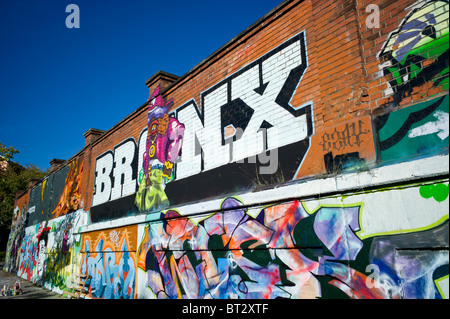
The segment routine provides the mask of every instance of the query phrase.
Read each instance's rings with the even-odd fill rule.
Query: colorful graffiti
[[[69,163],[69,171],[66,178],[62,194],[60,198],[56,207],[51,214],[52,214],[54,218],[64,215],[70,212],[74,212],[80,208],[81,200],[80,201],[81,193],[81,184],[83,168],[83,158],[79,158]]]
[[[44,226],[44,222],[24,229],[24,235],[21,243],[18,264],[17,275],[27,280],[42,286],[45,279],[46,257],[48,250],[48,239],[50,231],[50,228]]]
[[[38,244],[37,239],[34,232],[28,231],[24,236],[20,250],[19,257],[19,267],[17,273],[17,275],[31,282],[35,282],[37,277],[37,261],[38,257],[37,254],[38,248]]]
[[[97,232],[83,234],[83,245],[81,251],[82,255],[81,268],[81,273],[89,275],[93,278],[88,283],[89,297],[97,299],[132,299],[136,297],[136,236],[137,226],[131,226]]]
[[[87,224],[88,220],[88,213],[78,209],[78,211],[44,222],[28,227],[16,232],[17,237],[22,233],[23,238],[20,243],[20,252],[17,253],[17,268],[14,268],[13,259],[14,250],[11,248],[11,259],[8,266],[8,270],[17,273],[17,275],[29,281],[61,294],[65,288],[72,273],[79,273],[79,268],[76,256],[79,251],[80,242],[75,232],[79,227]]]
[[[377,131],[379,156],[383,162],[399,161],[414,157],[425,157],[448,152],[449,138],[449,94],[426,102],[421,103],[380,116],[375,119],[375,126]]]
[[[12,272],[16,272],[18,268],[19,264],[20,248],[22,244],[24,233],[24,228],[26,219],[26,215],[27,206],[23,205],[21,210],[17,205],[15,209],[12,222],[11,231],[9,235],[6,254],[5,259],[5,263],[4,268],[8,271]]]
[[[448,278],[449,272],[449,263],[448,240],[449,224],[448,219],[445,222],[431,229],[425,231],[391,236],[385,236],[373,238],[370,243],[371,253],[374,256],[373,261],[377,266],[379,272],[385,274],[389,273],[393,283],[400,283],[395,286],[401,288],[401,296],[405,299],[448,299],[448,288],[446,295],[438,283]],[[379,280],[386,280],[382,278]]]
[[[139,175],[139,188],[136,194],[135,204],[140,211],[148,211],[151,209],[161,209],[169,206],[169,201],[164,191],[166,183],[174,179],[173,170],[174,164],[180,153],[183,141],[183,136],[185,127],[173,117],[169,116],[168,112],[173,105],[173,100],[165,101],[163,97],[159,94],[159,87],[157,87],[149,99],[148,123],[146,149],[143,158],[143,167]]]
[[[140,294],[158,298],[302,298],[401,298],[414,296],[414,292],[410,291],[418,282],[405,282],[401,274],[403,270],[399,265],[403,257],[399,257],[394,265],[390,254],[396,252],[391,243],[401,243],[394,247],[410,247],[414,253],[423,237],[428,237],[430,245],[444,245],[439,254],[435,254],[435,264],[428,259],[409,266],[410,276],[418,281],[430,283],[430,276],[436,276],[436,268],[448,273],[448,252],[445,248],[445,236],[441,235],[448,230],[448,220],[428,232],[403,235],[358,237],[363,203],[323,205],[310,212],[302,202],[296,201],[257,209],[247,208],[236,198],[228,198],[223,201],[219,212],[194,219],[180,215],[178,211],[170,210],[161,215],[162,221],[151,223],[145,227],[137,253],[139,271],[145,278],[145,290],[141,284]],[[382,250],[380,245],[390,243],[391,250]],[[414,239],[402,241],[401,236],[409,236]],[[436,288],[432,279],[433,299]],[[416,298],[426,297],[416,292]],[[376,283],[373,273],[376,269]],[[436,234],[430,237],[429,232]]]
[[[88,214],[80,210],[74,213],[71,213],[57,219],[52,220],[48,247],[49,247],[46,259],[45,280],[44,285],[47,289],[59,292],[64,291],[68,284],[72,273],[79,273],[79,261],[77,257],[81,248],[81,236],[75,233],[80,226],[87,224]]]
[[[48,237],[51,230],[49,227],[41,227],[37,235],[36,236],[36,240],[38,244],[37,247],[37,276],[36,283],[42,286],[44,283],[45,277],[44,277],[46,266],[47,257],[47,253]]]
[[[147,226],[144,239],[138,251],[138,266],[147,272],[149,289],[159,298],[250,298],[254,299],[269,298],[317,298],[322,296],[321,282],[318,277],[330,277],[329,284],[336,286],[352,296],[367,297],[386,297],[388,293],[378,289],[374,291],[366,289],[364,283],[367,277],[341,263],[355,259],[363,243],[353,234],[358,228],[359,206],[340,208],[322,208],[310,216],[298,201],[265,208],[254,219],[249,215],[241,202],[234,198],[227,198],[219,209],[226,211],[214,214],[196,225],[186,218],[173,211],[166,212],[164,223]]]
[[[390,35],[379,55],[383,62],[381,68],[390,85],[390,89],[387,95],[392,95],[392,102],[396,105],[400,105],[403,99],[411,94],[421,86],[426,84],[428,88],[440,86],[445,90],[449,89],[448,75],[449,69],[449,33],[448,16],[449,6],[448,1],[436,1],[432,0],[420,5],[412,10],[397,30]]]
[[[79,157],[55,172],[49,175],[41,182],[33,187],[30,191],[28,207],[29,206],[27,220],[29,225],[33,225],[77,211],[81,206],[81,185],[83,169],[83,159]]]

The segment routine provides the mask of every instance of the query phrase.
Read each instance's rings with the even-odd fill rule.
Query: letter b
[[[113,154],[109,151],[100,157],[96,160],[95,175],[95,190],[93,196],[93,201],[92,206],[99,205],[108,201],[110,197],[112,184],[110,176],[113,166]]]
[[[234,311],[234,304],[227,304],[227,314],[229,313],[233,313]]]

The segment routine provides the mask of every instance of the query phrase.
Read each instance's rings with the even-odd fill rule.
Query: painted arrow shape
[[[428,135],[437,133],[437,135],[442,141],[449,136],[449,114],[442,111],[438,111],[432,115],[438,120],[436,121],[427,123],[416,128],[412,129],[408,135],[411,138]]]

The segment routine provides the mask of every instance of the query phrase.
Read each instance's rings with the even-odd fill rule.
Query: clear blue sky
[[[92,128],[107,130],[147,101],[148,90],[144,82],[159,70],[182,76],[204,59],[278,5],[283,0],[173,0],[169,1],[149,0],[0,0],[0,142],[7,146],[12,146],[20,151],[13,160],[23,165],[34,164],[43,169],[48,168],[52,159],[68,159],[84,147],[83,133]],[[80,12],[80,29],[66,28],[66,6],[72,3],[78,5]]]

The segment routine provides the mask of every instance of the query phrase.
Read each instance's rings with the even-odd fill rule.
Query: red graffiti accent
[[[351,276],[346,276],[345,278],[341,276],[337,279],[334,279],[328,283],[336,287],[337,287],[347,294],[350,298],[357,299],[400,299],[400,295],[389,296],[385,290],[376,287],[368,288],[366,283],[368,278],[369,277],[353,269],[349,269]]]

